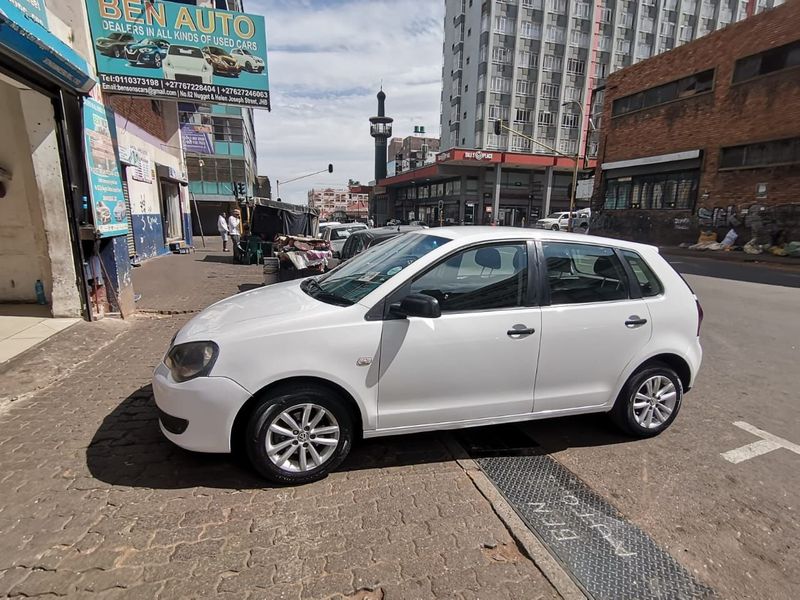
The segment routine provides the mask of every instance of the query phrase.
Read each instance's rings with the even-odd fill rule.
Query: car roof
[[[329,227],[338,229],[342,228],[353,227],[368,228],[364,223],[352,222],[350,223],[339,223],[326,225]]]
[[[436,236],[471,243],[476,242],[498,240],[498,241],[523,239],[578,243],[601,244],[615,247],[639,250],[645,249],[657,251],[657,247],[630,241],[596,236],[589,234],[561,232],[552,230],[511,227],[477,226],[457,226],[418,230],[419,234]]]

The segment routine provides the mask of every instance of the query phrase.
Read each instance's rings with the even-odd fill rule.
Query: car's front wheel
[[[666,364],[654,362],[633,374],[621,391],[612,411],[612,418],[626,433],[638,437],[652,437],[664,431],[676,418],[682,403],[683,391],[681,380],[675,371]]]
[[[344,460],[350,450],[353,438],[353,420],[347,407],[339,397],[327,389],[315,386],[302,385],[277,391],[267,396],[251,415],[247,430],[247,452],[250,462],[261,475],[274,482],[285,484],[304,484],[323,478]]]
[[[561,228],[560,227],[558,224],[556,224],[551,227],[552,230],[557,231]]]
[[[114,47],[113,52],[113,56],[116,58],[120,58],[122,55],[121,49],[118,47]]]
[[[161,68],[161,64],[162,62],[161,57],[160,55],[156,53],[154,59],[154,66],[157,68]]]

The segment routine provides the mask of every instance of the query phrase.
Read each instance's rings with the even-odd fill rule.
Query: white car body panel
[[[322,238],[329,242],[333,252],[341,252],[342,249],[346,241],[347,238],[331,240],[332,232],[336,230],[361,229],[368,229],[367,225],[360,223],[339,223],[326,226],[322,232]]]
[[[191,450],[229,452],[232,421],[246,400],[268,386],[295,377],[314,377],[339,387],[354,400],[361,416],[364,437],[463,427],[609,410],[629,375],[646,360],[661,353],[677,354],[687,362],[693,380],[703,355],[697,336],[695,295],[653,247],[629,242],[542,230],[489,227],[462,227],[427,230],[420,233],[454,240],[426,254],[362,298],[359,303],[345,307],[328,304],[306,295],[295,280],[239,294],[211,306],[186,323],[173,343],[212,340],[219,346],[219,356],[209,376],[177,384],[162,364],[155,372],[154,389],[157,405],[168,414],[190,420],[188,430],[181,435],[165,434],[175,443]],[[655,298],[588,304],[518,308],[467,313],[445,313],[437,319],[366,320],[367,312],[410,279],[458,248],[480,242],[522,240],[556,241],[609,246],[639,252],[662,282],[666,292]],[[536,329],[536,334],[512,339],[506,332],[518,323]],[[648,319],[648,326],[630,330],[623,324],[626,318],[635,314]]]

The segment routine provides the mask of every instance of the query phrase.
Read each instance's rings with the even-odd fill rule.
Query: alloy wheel
[[[662,375],[656,375],[645,380],[635,394],[633,404],[633,417],[639,425],[647,429],[655,429],[660,427],[668,420],[675,409],[678,397],[676,387],[670,379]]]
[[[311,403],[292,405],[281,412],[270,422],[266,438],[266,451],[270,461],[281,470],[292,472],[306,472],[324,465],[334,454],[339,443],[340,427],[332,412],[322,406]]]

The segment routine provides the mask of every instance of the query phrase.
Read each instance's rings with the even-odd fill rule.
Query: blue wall
[[[140,259],[144,260],[168,253],[169,249],[164,243],[164,235],[161,216],[158,212],[149,214],[135,214],[131,216],[134,235],[136,252]]]

